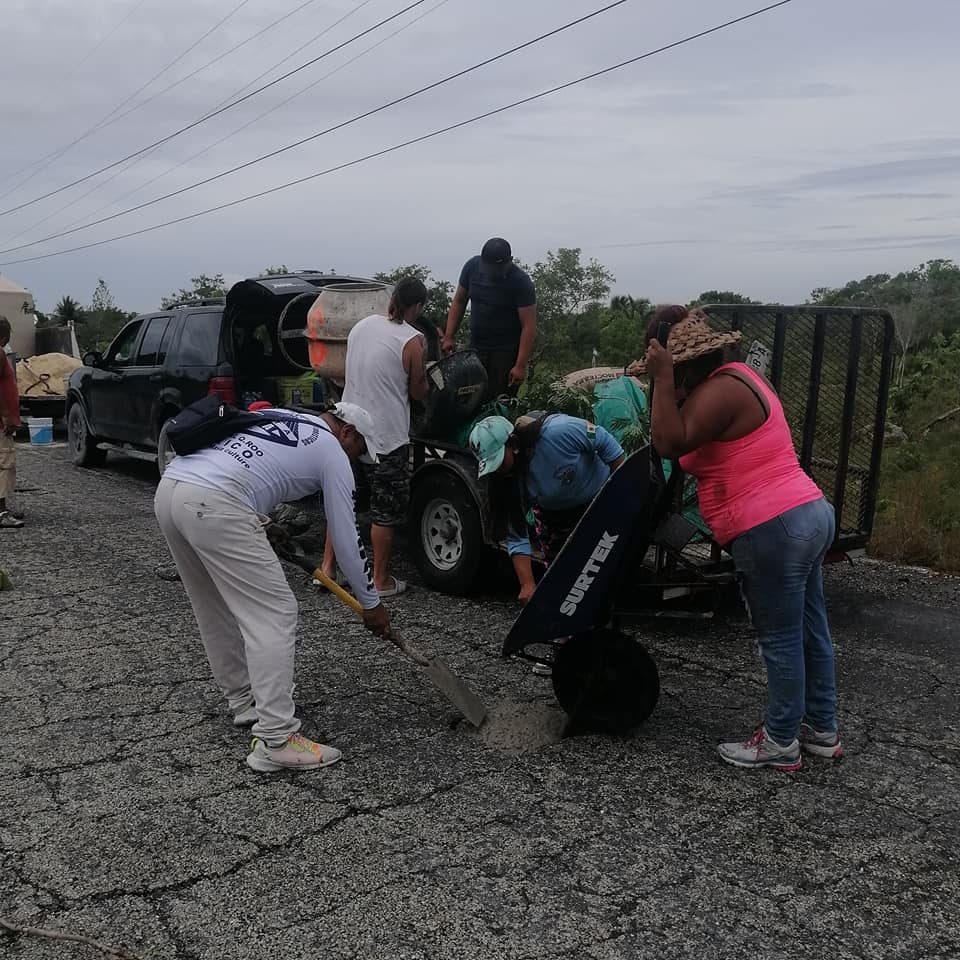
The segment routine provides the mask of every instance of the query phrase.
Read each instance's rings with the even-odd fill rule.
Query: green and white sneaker
[[[722,760],[735,766],[746,768],[770,767],[785,772],[793,772],[801,769],[802,763],[799,740],[795,739],[787,746],[782,746],[770,738],[764,726],[760,726],[751,737],[744,742],[721,743],[718,747],[718,752]]]
[[[297,733],[290,735],[282,746],[271,747],[259,738],[254,738],[251,745],[251,750],[246,759],[248,766],[259,772],[272,772],[280,770],[305,770],[329,766],[339,761],[342,755],[339,749],[315,742]]]

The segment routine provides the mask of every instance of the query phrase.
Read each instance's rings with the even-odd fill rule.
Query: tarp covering
[[[18,388],[20,396],[34,398],[56,396],[66,396],[66,380],[74,370],[83,365],[80,360],[62,353],[48,353],[25,359],[18,359],[16,366]]]

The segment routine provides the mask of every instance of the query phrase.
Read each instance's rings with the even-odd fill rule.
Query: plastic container
[[[31,445],[46,445],[53,443],[53,418],[45,417],[29,417],[27,420]]]
[[[294,377],[276,377],[277,393],[277,400],[283,406],[305,406],[314,404],[315,390],[315,384],[318,379],[314,373],[309,373]]]

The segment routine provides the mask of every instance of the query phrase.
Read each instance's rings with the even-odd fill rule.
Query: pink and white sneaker
[[[831,759],[840,759],[843,754],[842,742],[837,731],[818,731],[804,721],[800,727],[798,737],[801,750],[806,753],[816,756]]]
[[[746,742],[735,742],[723,743],[718,746],[718,752],[722,760],[735,766],[746,768],[770,767],[785,772],[794,772],[802,768],[799,739],[794,739],[788,746],[782,746],[770,738],[764,726],[760,726]]]

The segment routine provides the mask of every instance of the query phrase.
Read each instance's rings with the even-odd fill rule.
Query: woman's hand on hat
[[[645,360],[647,372],[651,379],[668,380],[672,387],[673,381],[673,360],[671,352],[656,340],[651,340],[648,345]]]

